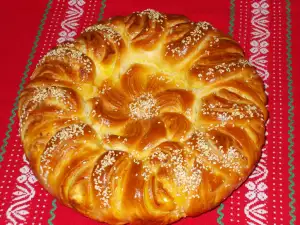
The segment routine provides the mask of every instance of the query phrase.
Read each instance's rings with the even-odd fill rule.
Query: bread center
[[[130,114],[131,118],[138,120],[141,119],[143,120],[150,119],[158,115],[159,111],[159,108],[157,104],[157,100],[154,98],[152,94],[148,93],[144,93],[135,99],[129,104]]]

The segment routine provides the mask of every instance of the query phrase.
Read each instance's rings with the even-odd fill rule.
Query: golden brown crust
[[[262,82],[255,70],[244,57],[243,51],[237,42],[205,22],[194,23],[184,16],[162,14],[151,9],[124,17],[115,17],[87,28],[83,32],[75,41],[61,44],[44,56],[37,66],[28,85],[21,94],[19,106],[20,129],[26,155],[36,176],[47,190],[64,204],[94,219],[112,224],[167,224],[186,216],[195,216],[214,208],[245,180],[252,171],[260,156],[264,138],[265,122],[267,118],[266,99]]]

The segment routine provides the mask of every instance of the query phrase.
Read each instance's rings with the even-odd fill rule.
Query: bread
[[[184,16],[163,14],[152,10],[147,10],[122,17],[115,17],[86,28],[75,41],[64,43],[54,48],[41,59],[32,75],[31,79],[21,94],[19,104],[20,133],[25,152],[34,173],[42,185],[63,204],[76,210],[88,217],[111,224],[168,224],[187,216],[197,216],[217,206],[237,188],[249,176],[259,159],[265,138],[264,133],[267,116],[266,101],[263,84],[254,67],[246,60],[242,49],[238,43],[206,22],[194,23]]]

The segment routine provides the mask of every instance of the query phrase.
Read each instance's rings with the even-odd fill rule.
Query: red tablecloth
[[[3,140],[1,144],[0,169],[0,224],[75,224],[95,224],[97,223],[61,205],[40,186],[33,175],[24,156],[18,135],[18,120],[15,114],[18,94],[41,56],[60,41],[71,39],[79,33],[86,26],[100,19],[105,18],[118,14],[127,14],[134,11],[150,8],[169,13],[185,14],[193,20],[206,20],[222,30],[231,34],[238,40],[245,49],[251,63],[257,67],[259,73],[264,79],[269,99],[269,106],[270,117],[267,128],[267,142],[263,152],[263,156],[256,170],[244,185],[216,209],[197,218],[190,218],[182,220],[177,224],[242,224],[261,225],[268,224],[273,225],[300,224],[296,216],[299,212],[299,170],[300,166],[299,141],[296,137],[299,132],[300,120],[297,114],[300,110],[299,97],[300,72],[299,65],[299,47],[300,33],[295,21],[300,21],[299,2],[288,0],[213,0],[209,1],[197,0],[182,1],[176,0],[154,0],[150,1],[134,0],[121,1],[110,0],[40,0],[38,1],[2,1],[1,6],[1,77],[0,88],[1,86],[0,136]]]

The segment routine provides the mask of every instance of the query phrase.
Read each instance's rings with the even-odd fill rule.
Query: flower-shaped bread
[[[195,23],[183,16],[162,14],[153,10],[146,10],[123,17],[115,17],[87,28],[74,41],[61,44],[46,54],[40,61],[32,76],[30,81],[21,94],[19,104],[20,134],[26,155],[35,175],[44,187],[64,204],[93,219],[113,224],[167,224],[187,216],[196,216],[215,207],[235,190],[249,175],[258,161],[264,141],[264,130],[267,117],[266,100],[262,80],[244,57],[242,49],[233,39],[214,28],[207,22]]]
[[[194,93],[190,91],[178,88],[179,84],[164,74],[155,74],[153,70],[141,65],[134,65],[123,75],[120,81],[114,85],[105,80],[100,88],[100,93],[99,97],[93,99],[94,109],[92,113],[96,123],[98,121],[103,127],[102,132],[115,128],[120,130],[121,135],[107,135],[104,139],[104,143],[111,148],[126,148],[126,151],[130,151],[130,149],[141,152],[153,147],[157,142],[171,139],[175,141],[184,140],[191,128],[191,123],[187,118],[191,119],[191,112],[194,100]]]

